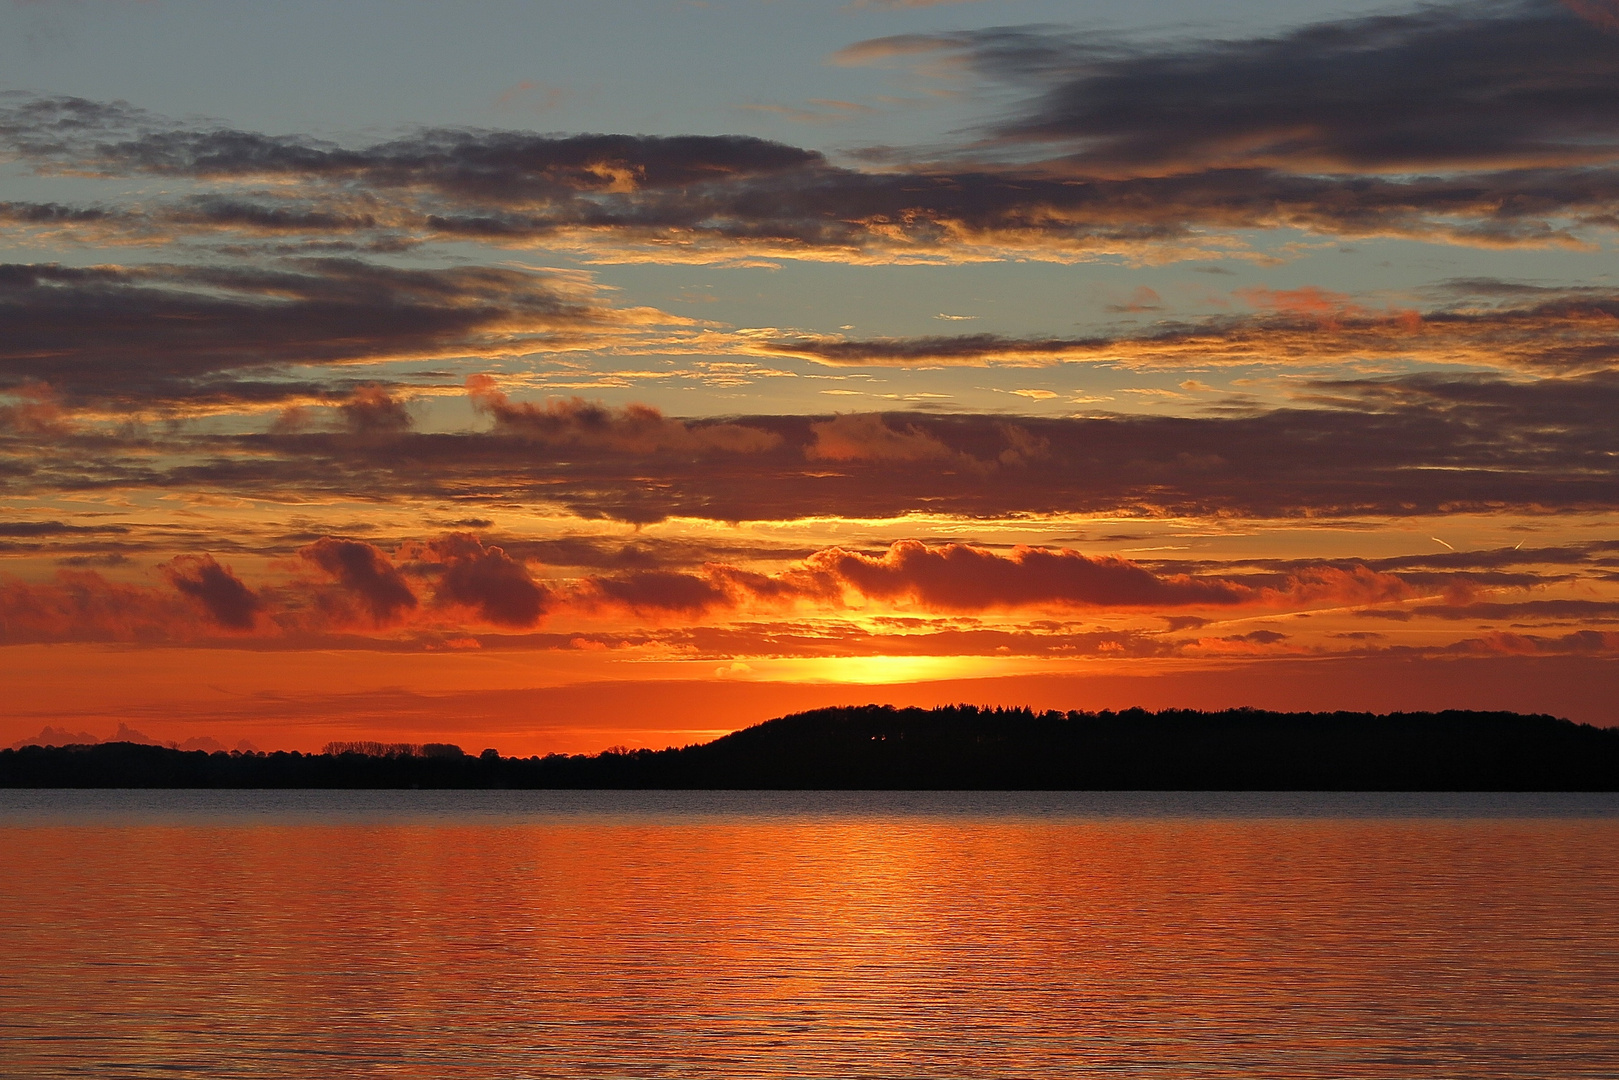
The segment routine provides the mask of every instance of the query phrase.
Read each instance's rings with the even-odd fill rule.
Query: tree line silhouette
[[[450,744],[333,742],[321,754],[183,751],[128,742],[0,751],[0,787],[939,789],[1074,790],[1619,790],[1619,729],[1598,728],[1548,716],[1500,712],[1372,713],[1283,713],[1246,709],[1210,712],[1188,710],[1069,712],[959,705],[928,710],[874,705],[815,710],[771,720],[704,744],[659,750],[613,748],[598,754],[505,757],[490,749],[475,757]]]
[[[387,743],[375,741],[331,741],[324,745],[322,755],[358,755],[376,757],[429,757],[451,758],[463,756],[464,752],[458,745],[433,743],[422,744],[406,743]]]

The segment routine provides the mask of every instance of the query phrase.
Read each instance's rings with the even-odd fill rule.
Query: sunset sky
[[[1408,5],[1310,0],[684,0],[278,3],[5,0],[0,13],[0,546],[0,741],[127,732],[195,746],[317,749],[331,739],[443,741],[522,754],[691,743],[786,712],[844,702],[1361,709],[1509,708],[1619,725],[1619,4],[1596,0]]]

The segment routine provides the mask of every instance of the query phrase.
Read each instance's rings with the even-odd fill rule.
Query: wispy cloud
[[[746,347],[764,354],[795,356],[834,366],[1042,365],[1086,362],[1145,368],[1196,365],[1308,365],[1367,358],[1398,358],[1421,364],[1462,365],[1552,374],[1573,374],[1611,370],[1619,363],[1619,342],[1612,331],[1619,314],[1619,292],[1601,288],[1508,290],[1496,290],[1510,299],[1528,299],[1530,304],[1463,302],[1430,309],[1364,307],[1349,297],[1310,288],[1279,291],[1253,288],[1238,291],[1237,299],[1258,309],[1255,313],[1159,324],[1143,330],[1075,338],[1016,338],[993,334],[945,335],[861,340],[830,336],[754,341]],[[1137,300],[1120,311],[1151,311],[1151,298],[1138,290]]]

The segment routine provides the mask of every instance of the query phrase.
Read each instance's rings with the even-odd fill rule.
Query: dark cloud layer
[[[814,556],[808,564],[873,599],[910,599],[931,610],[961,612],[1035,605],[1133,607],[1223,606],[1253,599],[1249,592],[1224,581],[1162,576],[1120,558],[1094,558],[1069,550],[1022,548],[1005,557],[981,548],[958,544],[933,547],[915,540],[897,542],[878,557],[834,548]]]
[[[411,499],[455,500],[469,509],[481,502],[561,507],[585,516],[645,523],[685,515],[726,521],[794,519],[809,516],[886,517],[911,511],[992,516],[1023,513],[1292,517],[1437,514],[1465,510],[1613,510],[1619,502],[1618,376],[1603,373],[1529,383],[1435,375],[1319,382],[1306,387],[1311,407],[1205,417],[1127,416],[1058,419],[926,414],[743,417],[717,425],[602,409],[598,439],[552,444],[500,427],[488,433],[307,433],[126,439],[108,434],[0,435],[0,492],[42,494],[117,488],[185,489],[251,498],[289,491],[375,503]],[[657,437],[623,437],[625,424],[647,426]]]
[[[325,259],[270,266],[149,265],[120,267],[0,266],[0,389],[40,384],[78,399],[117,400],[136,406],[222,394],[249,399],[306,390],[307,386],[277,386],[261,378],[289,365],[339,364],[380,359],[461,355],[478,350],[541,347],[612,318],[607,312],[560,294],[542,274],[500,268],[400,269],[351,260]],[[356,414],[363,426],[380,418],[374,409]]]
[[[1100,45],[1048,29],[1005,29],[869,42],[847,51],[846,59],[943,49],[1035,92],[1027,108],[991,126],[988,139],[922,164],[891,151],[880,170],[840,166],[812,151],[747,137],[549,136],[510,131],[434,130],[367,146],[172,123],[130,109],[75,99],[14,98],[0,113],[0,144],[40,169],[178,178],[202,189],[132,208],[13,204],[0,217],[31,228],[124,229],[144,237],[234,235],[404,246],[439,240],[470,240],[502,245],[586,244],[596,253],[630,249],[662,261],[731,257],[739,250],[819,258],[1075,257],[1094,252],[1196,254],[1241,241],[1208,236],[1208,230],[1295,228],[1347,236],[1395,235],[1487,245],[1566,243],[1619,222],[1619,39],[1550,0],[1429,6],[1405,14],[1323,23],[1268,37],[1195,44]]]
[[[1094,173],[1178,172],[1210,167],[1259,166],[1305,173],[1398,172],[1556,168],[1612,161],[1619,149],[1619,36],[1600,32],[1567,7],[1549,0],[1428,5],[1406,13],[1315,24],[1270,37],[1154,47],[1111,46],[1015,30],[971,31],[934,40],[938,47],[965,52],[987,71],[1045,88],[1028,111],[996,127],[999,138],[1073,145],[1072,167]]]
[[[52,228],[158,243],[179,239],[303,242],[315,250],[389,251],[437,241],[475,241],[501,246],[583,246],[599,254],[660,261],[709,260],[750,253],[787,257],[886,260],[1005,256],[1067,259],[1097,253],[1197,257],[1242,245],[1230,237],[1207,236],[1207,230],[1294,228],[1344,236],[1398,236],[1485,246],[1573,244],[1587,228],[1610,229],[1619,219],[1619,169],[1602,166],[1522,168],[1453,176],[1386,177],[1300,174],[1262,167],[1218,167],[1163,176],[1052,177],[1049,166],[932,166],[873,173],[816,163],[783,175],[715,177],[688,188],[564,192],[535,205],[522,200],[527,178],[514,174],[508,194],[494,189],[469,202],[460,191],[358,189],[359,180],[311,176],[311,188],[177,199],[134,210],[66,206],[53,211]],[[12,216],[17,227],[43,228],[42,220]],[[389,212],[366,212],[362,207],[381,199]]]
[[[412,436],[380,453],[326,435],[239,440],[236,445],[274,447],[277,459],[225,457],[185,474],[186,482],[248,490],[266,483],[292,482],[323,490],[444,496],[521,498],[560,503],[582,513],[644,522],[678,514],[729,520],[789,519],[821,514],[880,517],[917,510],[990,516],[1027,512],[1288,516],[1375,514],[1405,516],[1465,509],[1612,509],[1619,500],[1615,463],[1619,437],[1611,419],[1619,404],[1619,379],[1602,375],[1521,385],[1498,380],[1427,377],[1323,383],[1315,388],[1323,407],[1214,418],[1144,417],[1053,419],[866,414],[856,426],[842,418],[840,453],[827,454],[824,422],[811,417],[748,417],[738,425],[779,435],[780,443],[757,452],[696,458],[672,452],[635,455],[573,453],[553,464],[523,441],[498,436]]]
[[[1619,603],[1604,601],[1561,599],[1505,602],[1477,602],[1457,604],[1425,604],[1384,611],[1368,610],[1357,613],[1362,617],[1380,618],[1403,622],[1416,618],[1482,622],[1509,621],[1518,623],[1593,622],[1619,622]]]
[[[626,614],[655,622],[780,611],[810,611],[806,629],[825,635],[818,618],[852,606],[887,605],[961,615],[1000,611],[1130,610],[1268,608],[1406,599],[1411,591],[1399,578],[1365,569],[1303,564],[1273,586],[1258,587],[1220,574],[1164,572],[1117,556],[1089,556],[1067,548],[1018,547],[1003,553],[976,545],[899,540],[875,554],[834,546],[768,573],[716,561],[682,569],[637,569],[540,580],[542,569],[471,533],[449,533],[430,540],[406,540],[392,552],[364,541],[327,536],[298,550],[298,556],[327,580],[294,579],[252,587],[209,554],[183,554],[158,567],[167,588],[109,580],[94,572],[61,570],[50,583],[0,582],[0,643],[54,640],[148,640],[174,643],[253,632],[266,639],[310,641],[335,634],[399,629],[416,638],[485,627],[528,631],[552,616]],[[936,629],[931,619],[883,616],[876,622],[902,633]],[[1076,628],[1048,620],[1033,630],[1068,635]],[[433,592],[433,606],[421,606],[412,579]]]

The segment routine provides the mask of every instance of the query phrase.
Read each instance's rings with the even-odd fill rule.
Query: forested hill
[[[472,757],[455,748],[335,744],[324,754],[191,752],[127,743],[0,751],[0,786],[23,787],[949,789],[1272,790],[1619,790],[1619,730],[1578,725],[1548,716],[1477,712],[1407,713],[1276,713],[1257,710],[1069,713],[961,706],[928,710],[869,706],[819,710],[775,719],[704,744],[660,751],[609,751],[595,756],[502,757],[491,751]]]

